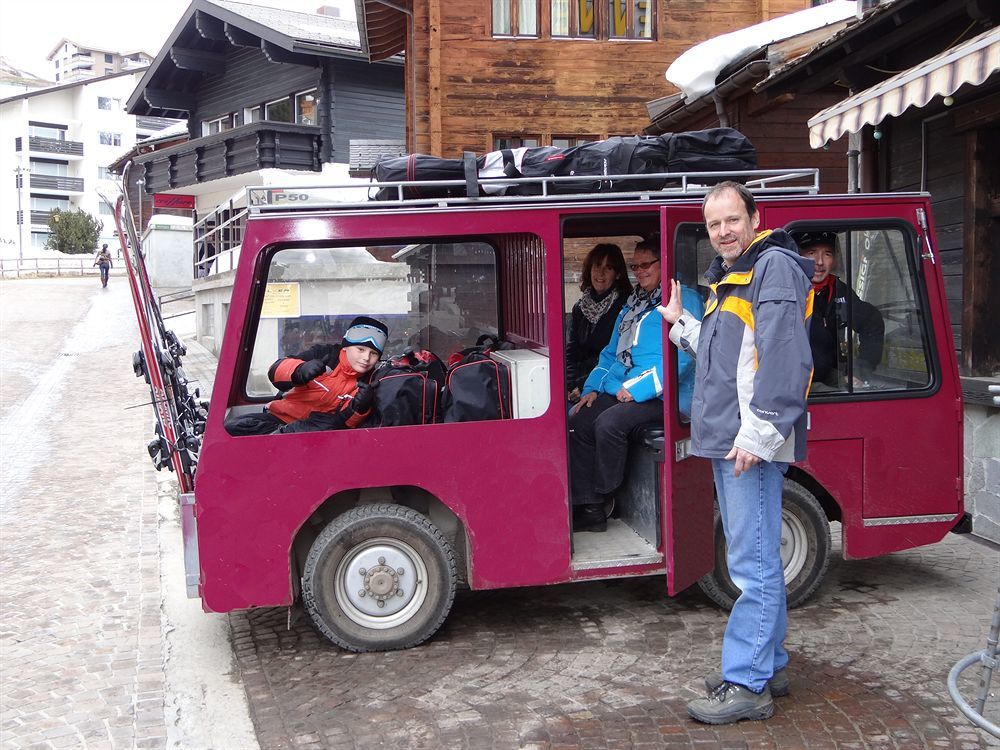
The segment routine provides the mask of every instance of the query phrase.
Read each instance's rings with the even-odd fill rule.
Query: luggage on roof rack
[[[540,182],[506,182],[504,178],[591,177],[595,179],[568,180],[547,183],[548,192],[555,194],[649,191],[662,190],[669,180],[661,176],[642,177],[667,172],[736,172],[753,170],[757,167],[756,151],[746,136],[731,128],[715,128],[706,130],[650,136],[615,137],[568,148],[544,147],[508,149],[491,152],[472,162],[470,155],[463,159],[446,159],[418,154],[378,161],[372,171],[373,180],[380,182],[441,180],[453,182],[439,187],[432,185],[380,188],[375,195],[375,200],[394,200],[400,198],[443,198],[482,195],[540,195],[543,188]],[[611,175],[636,175],[635,179],[605,179]]]

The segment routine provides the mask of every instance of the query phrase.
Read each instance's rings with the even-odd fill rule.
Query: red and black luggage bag
[[[402,355],[392,358],[378,369],[373,378],[376,397],[376,408],[381,426],[420,425],[431,424],[439,420],[438,410],[441,391],[445,380],[445,368],[440,359],[431,352],[425,350],[415,351],[408,350]]]
[[[511,348],[511,344],[487,337],[481,337],[477,345],[449,357],[449,365],[445,382],[443,402],[443,422],[461,422],[506,419],[511,418],[511,380],[509,367],[490,358],[489,352],[498,349]]]

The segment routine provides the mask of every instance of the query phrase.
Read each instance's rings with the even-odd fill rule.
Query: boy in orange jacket
[[[283,392],[282,396],[270,402],[262,413],[237,415],[226,420],[226,429],[233,435],[257,435],[277,432],[286,433],[355,428],[363,425],[372,414],[375,398],[370,376],[384,349],[388,334],[387,325],[373,318],[360,316],[352,321],[340,344],[317,344],[298,354],[277,360],[269,369],[268,376],[274,386]]]

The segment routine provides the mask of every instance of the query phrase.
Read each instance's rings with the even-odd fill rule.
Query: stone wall
[[[1000,544],[1000,409],[976,404],[966,404],[964,408],[965,498],[965,509],[973,517],[973,532],[977,535]]]

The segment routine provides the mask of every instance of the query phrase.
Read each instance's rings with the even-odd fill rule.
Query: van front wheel
[[[373,504],[356,507],[331,521],[313,543],[306,560],[302,581],[303,606],[319,631],[335,644],[353,652],[381,651],[413,647],[437,632],[451,608],[456,588],[456,569],[451,546],[433,523],[413,509],[389,504]]]
[[[831,543],[830,525],[823,508],[811,493],[795,481],[785,479],[782,500],[781,556],[783,562],[788,607],[795,607],[803,603],[819,586],[828,566]],[[726,543],[721,517],[716,509],[715,520],[715,569],[699,580],[699,587],[714,602],[725,609],[730,610],[741,592],[729,575],[726,560]]]

